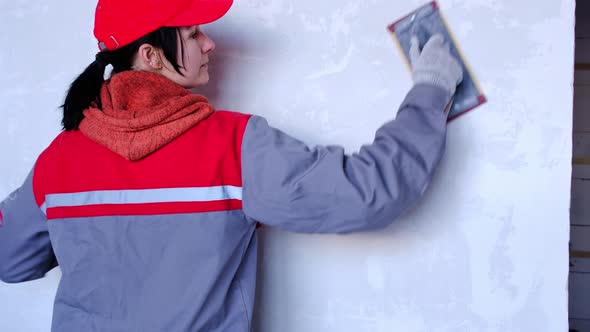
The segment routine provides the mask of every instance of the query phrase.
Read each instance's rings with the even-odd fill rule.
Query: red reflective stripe
[[[60,207],[47,209],[47,217],[49,220],[54,219],[113,216],[130,216],[153,215],[180,214],[199,213],[225,211],[242,209],[242,201],[238,200],[224,200],[222,201],[194,202],[162,203],[136,204],[100,205],[79,206],[71,207]]]

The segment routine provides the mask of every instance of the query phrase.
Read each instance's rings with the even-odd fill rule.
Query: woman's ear
[[[163,64],[161,58],[159,49],[158,49],[151,45],[146,43],[141,45],[138,50],[134,65],[135,68],[138,69],[153,72],[158,72],[163,68]]]

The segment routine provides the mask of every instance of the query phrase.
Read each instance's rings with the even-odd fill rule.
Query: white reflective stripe
[[[46,204],[48,203],[44,202],[40,208],[45,215],[47,215],[46,211],[47,209]]]
[[[215,187],[171,188],[159,189],[123,190],[117,190],[95,191],[46,195],[45,209],[49,208],[93,205],[106,204],[131,204],[154,203],[189,202],[202,202],[233,199],[242,200],[242,188],[233,186],[217,186]]]

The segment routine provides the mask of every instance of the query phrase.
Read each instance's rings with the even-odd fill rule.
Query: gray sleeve
[[[50,241],[48,232],[47,221],[43,213],[36,203],[34,198],[32,180],[33,176],[31,172],[22,186],[0,203],[0,280],[7,283],[17,283],[42,278],[49,271],[57,265]]]
[[[426,85],[419,85],[412,88],[400,108],[397,118],[379,128],[372,144],[363,146],[358,153],[347,156],[341,146],[320,146],[310,149],[303,143],[272,127],[262,118],[253,116],[247,125],[242,144],[243,210],[248,217],[266,225],[296,232],[311,233],[345,233],[384,228],[416,203],[423,194],[431,180],[444,151],[446,132],[446,116],[443,111],[450,98],[443,89]]]

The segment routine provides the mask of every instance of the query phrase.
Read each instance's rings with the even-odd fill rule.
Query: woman
[[[214,109],[203,96],[196,95],[187,90],[208,82],[208,59],[216,45],[198,27],[222,17],[231,7],[231,0],[164,0],[140,1],[100,0],[96,9],[95,34],[101,50],[94,61],[72,84],[63,105],[63,131],[39,157],[25,183],[0,205],[2,225],[0,229],[0,278],[6,282],[19,282],[40,278],[58,264],[63,272],[54,307],[52,331],[248,331],[252,329],[257,247],[256,227],[258,223],[296,232],[319,233],[345,233],[383,228],[419,200],[430,181],[444,150],[446,119],[445,109],[462,77],[460,65],[452,58],[440,37],[433,37],[420,52],[415,42],[411,53],[415,84],[400,107],[396,120],[384,124],[377,132],[375,141],[350,157],[338,146],[310,148],[269,125],[262,117]],[[103,81],[106,66],[113,65],[112,77]]]

